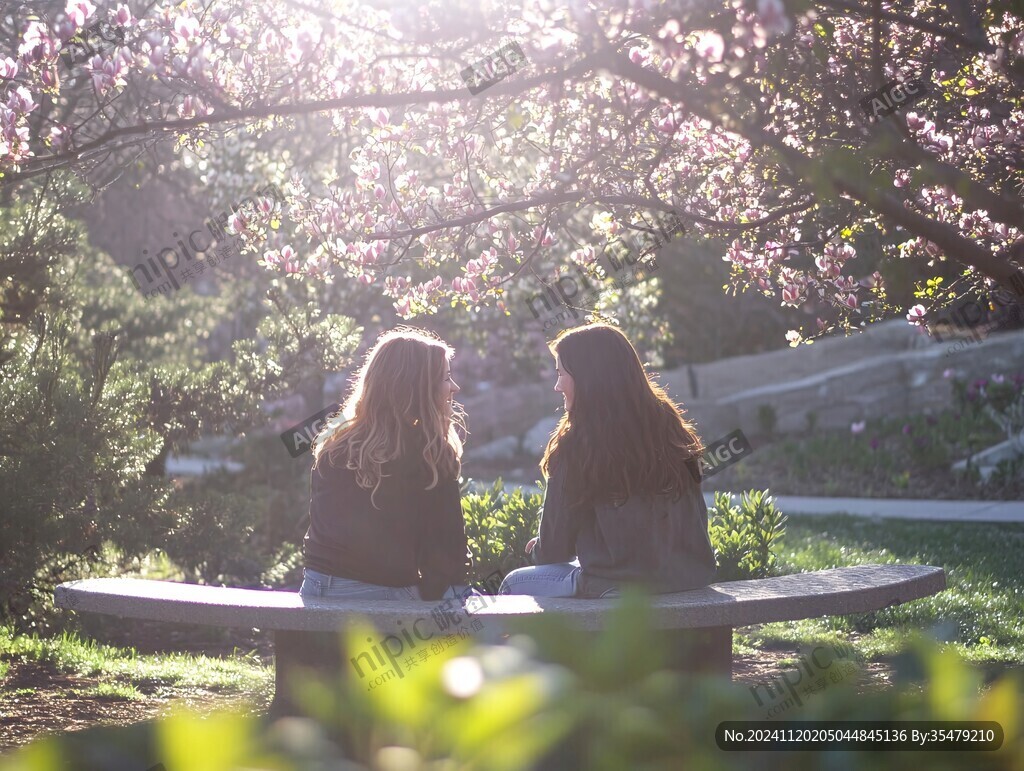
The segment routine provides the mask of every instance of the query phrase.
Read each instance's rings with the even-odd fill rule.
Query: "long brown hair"
[[[368,353],[341,412],[332,417],[314,441],[315,466],[323,464],[325,457],[330,465],[344,465],[355,472],[358,485],[376,493],[382,481],[382,466],[389,461],[405,456],[413,445],[423,444],[422,457],[431,476],[430,490],[441,479],[457,479],[461,470],[462,445],[457,428],[465,430],[460,405],[453,403],[454,415],[448,415],[444,386],[445,361],[454,355],[453,349],[432,332],[411,327],[400,327],[382,334]]]
[[[568,463],[567,483],[570,496],[577,502],[620,501],[632,495],[674,493],[677,499],[688,486],[700,482],[699,460],[705,449],[692,423],[683,418],[683,410],[671,401],[662,387],[648,377],[634,348],[622,332],[608,324],[596,323],[562,331],[548,346],[575,383],[572,405],[563,416],[548,443],[540,467],[547,479],[553,466]]]

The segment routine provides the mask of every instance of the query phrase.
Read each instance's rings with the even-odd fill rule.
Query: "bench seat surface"
[[[329,631],[342,627],[346,619],[361,615],[377,626],[392,627],[398,622],[430,617],[440,602],[410,601],[320,601],[301,597],[297,592],[230,588],[131,578],[98,578],[67,582],[55,588],[55,605],[74,610],[150,620],[220,626],[303,631]],[[747,581],[725,582],[686,592],[656,596],[651,600],[654,627],[678,629],[735,626],[873,611],[938,593],[947,587],[943,568],[918,565],[861,565]],[[577,629],[601,630],[614,600],[558,599],[511,595],[484,599],[468,607],[469,616],[483,620],[553,613],[566,617]],[[459,612],[459,605],[452,601],[449,606]]]

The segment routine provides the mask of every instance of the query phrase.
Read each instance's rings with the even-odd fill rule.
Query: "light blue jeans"
[[[303,567],[304,578],[299,591],[300,596],[319,599],[339,598],[361,600],[422,600],[417,586],[391,587],[367,583],[356,580],[329,575]],[[445,592],[441,599],[457,599],[463,597],[470,587],[462,585],[451,585]]]
[[[557,563],[519,568],[509,573],[503,581],[499,589],[499,594],[518,594],[549,598],[566,597],[573,597],[577,595],[579,578],[581,567],[578,559],[568,563]],[[619,597],[619,588],[610,588],[602,593],[600,599]]]
[[[578,579],[581,569],[578,559],[568,563],[556,563],[519,568],[506,575],[499,589],[499,594],[517,594],[544,597],[574,597],[576,592]]]

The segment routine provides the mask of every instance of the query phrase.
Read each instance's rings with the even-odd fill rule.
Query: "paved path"
[[[899,499],[847,498],[822,498],[779,495],[775,497],[778,506],[785,514],[820,515],[843,513],[859,516],[919,520],[1024,523],[1024,502],[1005,501]],[[713,495],[707,491],[705,498],[710,508],[713,502]],[[735,495],[737,502],[740,496]]]
[[[1024,523],[1024,502],[1002,501],[850,498],[806,497],[779,495],[774,496],[778,506],[785,514],[824,515],[842,513],[858,516],[916,520],[958,522]],[[168,458],[167,471],[174,475],[199,475],[207,473],[218,467],[226,467],[230,471],[241,471],[241,465],[231,461],[215,460],[184,456]],[[539,493],[540,489],[531,484],[518,484],[512,481],[506,481],[506,493],[519,485],[525,493]],[[475,480],[470,491],[479,493],[490,488],[493,483]],[[713,492],[707,491],[704,495],[709,509],[713,504]],[[738,503],[740,496],[737,492],[733,497]]]
[[[222,468],[232,472],[239,472],[245,469],[243,464],[230,460],[218,458],[204,458],[196,456],[181,456],[169,455],[165,466],[167,474],[171,476],[201,476]]]

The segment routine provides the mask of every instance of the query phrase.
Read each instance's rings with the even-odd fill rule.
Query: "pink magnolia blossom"
[[[281,258],[284,264],[284,269],[286,274],[294,274],[300,272],[300,265],[299,255],[291,245],[287,245],[281,249]]]
[[[230,216],[228,220],[228,225],[229,233],[233,235],[242,234],[250,224],[250,220],[243,211],[239,210]],[[285,247],[285,249],[291,249],[291,247]],[[286,252],[282,250],[283,256]]]
[[[7,107],[16,113],[25,115],[35,110],[38,106],[33,97],[32,93],[25,86],[19,86],[8,94],[7,101]]]
[[[409,284],[409,279],[407,278],[389,276],[385,278],[385,289],[390,293],[395,293],[399,294],[405,292]]]
[[[824,277],[835,278],[839,276],[841,271],[841,267],[826,256],[821,256],[815,257],[815,264]]]
[[[719,33],[712,31],[704,31],[699,37],[695,45],[695,50],[698,56],[710,62],[721,62],[724,54],[724,41],[722,37]]]
[[[76,27],[80,27],[84,26],[86,22],[95,12],[96,8],[94,4],[88,0],[69,0],[65,8],[65,12],[67,16]]]
[[[786,34],[792,29],[792,25],[786,14],[785,7],[781,0],[757,0],[757,16],[761,25],[770,36],[778,34]]]
[[[263,215],[266,215],[274,211],[277,205],[277,201],[271,196],[261,196],[258,200],[256,206],[258,212]]]
[[[924,321],[926,310],[922,304],[915,304],[906,315],[906,317],[909,323],[916,326],[920,326]]]
[[[41,69],[40,76],[41,82],[44,87],[48,89],[51,89],[59,85],[59,79],[55,68],[49,67]]]
[[[101,95],[114,88],[124,85],[122,74],[123,68],[118,59],[105,59],[97,53],[86,65],[86,71],[91,75],[93,86],[97,93]]]
[[[199,22],[196,18],[186,15],[182,15],[175,18],[173,27],[174,33],[180,41],[187,42],[193,39],[200,33],[201,27]]]
[[[38,21],[33,21],[28,26],[17,52],[24,62],[33,63],[41,60],[53,58],[58,50],[58,42],[51,34],[45,23]]]
[[[0,60],[0,79],[12,79],[16,77],[19,71],[19,66],[16,60],[6,57],[1,59]]]

